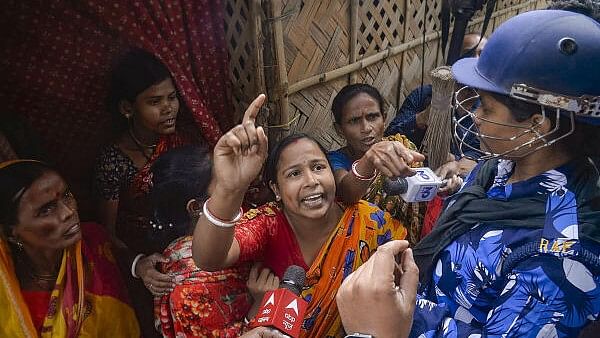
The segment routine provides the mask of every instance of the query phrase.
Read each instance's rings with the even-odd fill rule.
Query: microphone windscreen
[[[285,288],[293,292],[296,296],[300,294],[305,283],[306,278],[306,274],[305,270],[301,267],[296,265],[290,265],[284,273],[282,280],[280,284],[280,288]]]
[[[399,177],[389,178],[385,177],[383,184],[383,190],[389,195],[400,195],[406,193],[408,189],[408,181],[404,178]]]

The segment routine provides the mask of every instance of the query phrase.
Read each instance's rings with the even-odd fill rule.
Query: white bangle
[[[131,267],[131,273],[134,278],[139,279],[140,277],[136,274],[135,270],[138,262],[141,258],[145,256],[144,254],[138,254],[134,259],[132,264]]]
[[[203,207],[203,213],[207,220],[212,224],[216,226],[224,228],[228,228],[232,227],[242,218],[243,212],[242,208],[240,206],[240,209],[238,213],[233,219],[229,220],[224,220],[220,219],[212,214],[208,209],[207,205],[210,198],[204,202]]]
[[[351,166],[351,171],[352,173],[356,178],[357,179],[361,181],[370,181],[374,179],[377,175],[377,170],[375,170],[371,176],[366,176],[358,173],[356,169],[359,160],[357,160],[353,162]]]

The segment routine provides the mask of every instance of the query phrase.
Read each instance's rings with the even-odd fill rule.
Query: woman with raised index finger
[[[403,239],[406,233],[405,229],[386,213],[362,200],[345,208],[335,202],[335,180],[324,150],[316,141],[304,134],[291,135],[280,141],[267,157],[267,138],[262,127],[255,127],[254,119],[265,98],[262,94],[250,105],[241,124],[233,128],[220,139],[214,150],[214,191],[211,197],[203,206],[204,213],[196,227],[192,247],[195,261],[203,269],[221,269],[239,262],[260,260],[280,278],[289,265],[298,265],[307,270],[307,281],[302,296],[310,303],[301,329],[303,337],[344,336],[335,301],[335,294],[343,279],[363,263],[378,246],[392,239]],[[276,197],[277,202],[266,204],[243,215],[240,209],[245,190],[262,168],[266,158],[265,178]]]

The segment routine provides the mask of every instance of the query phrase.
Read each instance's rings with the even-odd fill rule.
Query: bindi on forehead
[[[57,174],[52,172],[48,172],[36,180],[24,193],[21,201],[29,201],[34,203],[32,204],[38,204],[43,205],[43,204],[60,197],[66,185],[62,178]]]

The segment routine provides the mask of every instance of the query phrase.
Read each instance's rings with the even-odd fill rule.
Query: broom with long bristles
[[[446,66],[442,66],[431,70],[432,88],[432,97],[428,119],[428,126],[423,139],[421,151],[428,157],[428,166],[434,170],[447,162],[449,152],[453,135],[452,126],[452,100],[455,82],[450,67]]]

